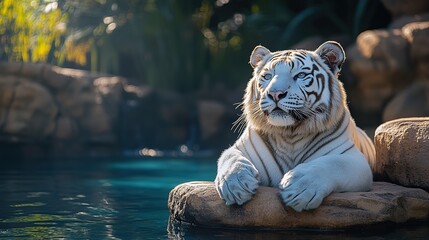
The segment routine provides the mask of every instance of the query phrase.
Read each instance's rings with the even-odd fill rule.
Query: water
[[[183,225],[172,226],[167,233],[168,217],[167,200],[169,191],[176,185],[187,181],[200,180],[214,180],[216,169],[214,159],[169,159],[150,158],[126,160],[122,159],[98,160],[90,159],[31,161],[2,160],[2,167],[0,171],[0,239],[166,239],[170,238],[193,239],[285,239],[330,239],[334,238],[357,239],[426,239],[429,234],[428,223],[408,224],[404,226],[394,225],[382,226],[375,229],[368,228],[343,231],[247,231],[232,229],[209,229]]]
[[[56,238],[79,239],[163,239],[167,238],[167,222],[169,214],[167,207],[168,192],[176,185],[186,181],[199,180],[213,180],[215,173],[215,162],[206,160],[150,159],[129,160],[123,161],[82,159],[73,161],[27,162],[8,163],[0,171],[0,238],[20,238],[43,239]]]

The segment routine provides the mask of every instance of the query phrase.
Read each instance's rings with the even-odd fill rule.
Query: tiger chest
[[[309,143],[312,136],[298,136],[286,138],[284,137],[272,136],[268,138],[268,142],[271,150],[272,150],[273,156],[282,169],[283,173],[285,173],[299,164],[306,161],[310,157],[307,152]]]

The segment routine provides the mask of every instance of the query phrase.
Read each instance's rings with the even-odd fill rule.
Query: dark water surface
[[[17,161],[12,159],[2,159],[2,166],[0,170],[0,239],[169,239],[265,239],[368,239],[429,239],[429,223],[417,223],[404,226],[394,225],[384,226],[373,229],[360,229],[330,232],[318,231],[262,231],[210,229],[186,226],[176,226],[167,231],[169,213],[167,207],[168,192],[175,186],[183,182],[197,180],[213,180],[216,172],[215,159],[168,159],[150,158],[148,159],[121,159],[99,160],[90,159],[60,160]]]

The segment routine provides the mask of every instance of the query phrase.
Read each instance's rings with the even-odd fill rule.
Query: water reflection
[[[0,238],[13,239],[50,239],[55,238],[78,239],[163,239],[168,237],[165,229],[168,217],[167,200],[169,191],[177,184],[187,181],[204,179],[209,180],[213,179],[215,172],[215,162],[152,159],[126,161],[116,161],[88,162],[83,160],[72,163],[43,162],[11,164],[0,170],[0,229]]]
[[[357,240],[385,240],[406,239],[426,239],[429,235],[429,229],[428,224],[423,222],[415,223],[409,223],[401,225],[385,224],[369,227],[363,227],[351,229],[335,230],[287,230],[262,230],[240,229],[225,229],[201,227],[170,220],[167,229],[169,239],[192,240],[202,239],[207,240],[232,239],[261,240],[281,240],[285,239],[296,240],[305,240],[309,239],[326,240],[336,239]]]
[[[4,237],[9,238],[43,239],[62,238],[79,238],[84,239],[96,236],[109,239],[115,239],[113,235],[112,227],[115,223],[115,219],[117,211],[113,209],[106,198],[97,198],[87,199],[84,194],[78,194],[73,196],[61,197],[57,199],[52,198],[52,194],[28,194],[28,199],[32,199],[37,198],[38,202],[33,202],[14,204],[9,205],[9,209],[3,206],[1,212],[3,218],[3,213],[8,212],[2,210],[9,210],[9,217],[0,220],[0,238]],[[20,200],[25,202],[25,198]]]
[[[285,231],[281,232],[265,231],[250,231],[200,228],[183,224],[173,226],[168,224],[169,213],[167,207],[168,192],[178,184],[189,181],[200,180],[213,180],[216,173],[216,160],[211,161],[184,159],[138,159],[126,161],[120,160],[102,161],[100,162],[84,159],[73,162],[62,162],[12,163],[0,169],[0,238],[5,239],[127,239],[262,239],[330,239],[335,238],[354,239],[358,238],[369,239],[425,239],[429,234],[428,224],[410,225],[403,227],[395,226],[384,227],[376,230],[360,229],[354,231],[332,232]]]

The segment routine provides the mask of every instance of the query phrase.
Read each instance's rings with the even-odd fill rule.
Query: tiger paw
[[[258,171],[250,165],[244,164],[240,162],[237,162],[232,165],[230,172],[229,170],[225,175],[217,176],[215,181],[215,185],[220,197],[225,201],[227,205],[237,204],[241,205],[250,200],[256,192],[259,183],[258,178]]]
[[[300,166],[286,173],[282,179],[279,185],[280,191],[280,196],[284,204],[294,209],[295,211],[300,212],[303,210],[309,210],[317,208],[322,202],[324,198],[332,192],[330,187],[329,179],[322,176],[305,168],[300,168]]]

